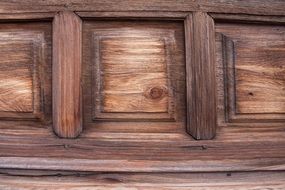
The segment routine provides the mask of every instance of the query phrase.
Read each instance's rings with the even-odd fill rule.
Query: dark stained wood
[[[247,172],[197,173],[141,173],[107,173],[73,172],[51,171],[34,171],[0,170],[0,188],[4,190],[19,189],[47,189],[62,190],[75,189],[79,190],[94,189],[124,189],[128,190],[139,189],[147,189],[154,190],[158,189],[167,190],[171,189],[188,190],[230,190],[262,190],[266,189],[275,190],[280,190],[285,188],[285,172],[274,173],[272,172]]]
[[[187,91],[187,131],[196,139],[210,139],[214,138],[216,129],[216,105],[215,76],[214,53],[214,23],[211,17],[204,13],[199,12],[195,12],[186,19],[185,24],[185,32],[186,54],[186,69]]]
[[[81,83],[81,46],[82,48],[81,33],[82,27],[80,18],[72,12],[60,12],[55,17],[53,23],[53,94],[53,127],[56,134],[60,137],[73,138],[78,136],[82,129]]]
[[[252,23],[256,23],[275,24],[284,24],[285,22],[285,17],[283,16],[263,16],[257,15],[239,14],[225,14],[213,13],[209,13],[210,16],[217,22],[235,22]]]

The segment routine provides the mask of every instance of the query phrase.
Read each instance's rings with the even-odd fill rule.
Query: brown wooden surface
[[[72,12],[60,12],[55,17],[53,23],[53,94],[53,127],[56,134],[60,137],[73,138],[78,136],[82,129],[81,83],[81,46],[82,48],[81,33],[82,27],[80,18]]]
[[[238,41],[234,39],[239,32],[245,31],[243,37],[254,31],[257,37],[265,35],[265,42],[274,44],[278,49],[283,48],[282,37],[284,17],[276,16],[264,17],[260,15],[284,15],[284,2],[276,0],[266,1],[251,1],[243,2],[234,0],[222,1],[218,0],[210,1],[160,1],[156,0],[144,1],[106,1],[100,2],[90,1],[80,2],[76,0],[72,1],[19,1],[0,1],[2,25],[14,23],[16,29],[24,20],[27,24],[33,19],[28,30],[38,30],[44,29],[43,57],[40,62],[45,64],[43,71],[40,75],[45,77],[45,85],[41,90],[44,94],[42,108],[45,116],[49,108],[46,102],[50,102],[48,83],[50,77],[45,75],[50,73],[49,69],[51,29],[49,23],[45,21],[52,17],[55,11],[70,10],[76,10],[78,14],[84,16],[83,33],[83,82],[84,130],[78,139],[62,139],[55,135],[52,127],[49,123],[29,121],[0,121],[0,166],[1,170],[0,183],[2,189],[39,189],[90,188],[95,185],[96,189],[121,187],[143,189],[184,189],[284,189],[285,151],[285,144],[284,123],[280,122],[282,114],[277,110],[272,113],[264,113],[268,118],[262,118],[257,115],[251,116],[251,122],[237,123],[227,123],[225,117],[225,110],[224,101],[227,97],[224,90],[224,63],[225,49]],[[177,47],[174,54],[178,63],[172,71],[173,75],[169,78],[174,81],[175,102],[180,104],[175,106],[176,122],[163,120],[158,121],[140,120],[131,114],[123,116],[127,118],[131,116],[138,120],[117,121],[117,117],[108,121],[97,121],[92,114],[93,99],[92,88],[92,73],[94,62],[92,56],[95,51],[91,35],[94,30],[106,29],[121,31],[122,26],[134,28],[145,32],[145,27],[154,30],[174,30]],[[216,30],[220,30],[231,35],[216,34],[216,75],[218,110],[219,117],[216,136],[213,140],[196,141],[187,134],[185,128],[185,81],[184,38],[182,21],[190,11],[209,11],[216,21]],[[247,58],[263,63],[273,64],[271,59],[263,62],[263,56],[256,56],[257,52],[269,53],[268,57],[279,58],[276,63],[279,68],[283,58],[283,54],[272,49],[256,50],[249,43],[248,47],[241,37],[242,50],[248,48],[255,53],[247,54]],[[189,59],[189,47],[201,39],[206,38],[213,34],[213,29],[211,33],[196,33],[200,39],[185,35],[186,42],[186,59]],[[186,23],[187,31],[195,31],[194,20],[190,15]],[[201,46],[206,49],[195,50],[204,53],[208,51],[205,41],[200,40]],[[242,15],[217,15],[213,13],[246,13]],[[278,72],[274,72],[271,78],[282,77],[284,72]],[[198,21],[198,29],[203,30],[212,24],[201,25]],[[270,82],[268,86],[275,85],[281,90],[280,83]],[[29,171],[26,169],[45,170],[58,170],[56,171]],[[243,64],[245,58],[241,55],[239,64]],[[6,170],[4,168],[22,169],[17,171]],[[271,66],[266,69],[261,72],[267,72],[272,70]],[[43,14],[24,12],[44,12]],[[276,40],[272,42],[266,35]],[[207,15],[203,13],[195,13],[194,17],[200,14]],[[203,22],[211,20],[209,16]],[[260,30],[251,28],[259,26]],[[258,39],[257,44],[264,43]],[[234,38],[225,38],[230,35]],[[67,39],[67,44],[72,43]],[[248,14],[260,14],[253,16]],[[278,101],[282,100],[279,95]],[[92,13],[88,11],[98,11]]]
[[[16,128],[8,128],[8,125],[1,129],[0,156],[0,168],[34,169],[70,170],[89,171],[107,171],[152,172],[196,172],[219,171],[266,171],[264,170],[276,171],[285,169],[285,142],[284,125],[268,127],[252,127],[251,125],[242,127],[223,127],[219,128],[216,138],[212,140],[197,141],[188,137],[190,136],[184,131],[178,132],[166,132],[167,128],[158,130],[160,132],[147,132],[146,128],[139,125],[128,125],[131,127],[123,129],[117,125],[111,125],[110,123],[99,128],[90,127],[85,129],[79,139],[59,139],[53,134],[51,129],[39,128],[31,128],[27,124]]]
[[[143,127],[150,132],[153,130],[151,126],[165,128],[169,127],[183,129],[185,124],[185,97],[184,89],[185,83],[184,64],[183,23],[180,21],[137,21],[137,23],[129,21],[84,20],[83,47],[84,67],[83,72],[84,78],[83,82],[84,92],[84,126],[87,128],[92,126],[100,130],[103,125],[110,125],[108,121],[120,121],[115,128],[125,129]],[[98,123],[97,120],[104,120]],[[130,124],[130,120],[135,122]]]
[[[214,23],[211,17],[204,13],[198,12],[189,17],[185,22],[186,50],[186,66],[187,88],[187,131],[196,139],[210,139],[214,138],[216,129],[216,107],[215,76],[214,53]]]
[[[50,94],[51,78],[50,49],[51,35],[50,23],[28,22],[24,23],[0,23],[0,54],[1,58],[0,65],[0,116],[1,120],[9,120],[11,121],[19,119],[23,120],[48,119],[50,116],[51,92]],[[4,124],[6,122],[2,121],[0,122]]]
[[[66,10],[79,11],[185,11],[200,11],[207,12],[230,13],[258,14],[263,15],[285,15],[284,8],[285,10],[285,2],[282,0],[250,0],[246,1],[234,0],[210,0],[188,1],[180,0],[176,1],[172,0],[164,1],[166,0],[150,0],[146,1],[136,0],[105,0],[101,1],[87,0],[83,2],[80,0],[47,0],[43,1],[33,0],[28,0],[24,1],[20,0],[2,0],[0,3],[1,8],[0,13],[9,13],[27,12],[37,12],[60,11]]]
[[[6,170],[0,170],[0,188],[3,190],[27,190],[36,189],[47,190],[51,189],[56,190],[67,190],[74,189],[78,190],[113,189],[125,189],[129,190],[146,189],[154,190],[158,189],[167,190],[171,189],[194,190],[262,190],[266,189],[275,190],[281,190],[285,188],[285,173],[283,172],[278,173],[268,172],[245,172],[199,173],[195,174],[191,173],[122,173],[90,173],[51,171],[28,171]]]
[[[224,56],[223,63],[225,68],[224,72],[225,80],[225,95],[227,104],[226,107],[229,122],[262,122],[277,122],[284,121],[285,106],[284,91],[285,80],[284,76],[285,44],[285,27],[277,25],[251,24],[238,24],[222,23],[216,25],[216,31],[222,35],[222,51],[217,51],[218,58],[222,52]]]

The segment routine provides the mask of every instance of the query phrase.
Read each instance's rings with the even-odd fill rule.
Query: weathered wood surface
[[[43,1],[33,0],[28,0],[24,1],[20,0],[2,0],[0,3],[0,13],[21,12],[36,12],[59,11],[67,10],[78,11],[203,11],[208,12],[231,13],[257,14],[272,15],[285,15],[284,8],[285,10],[285,2],[282,0],[251,0],[247,1],[231,0],[223,1],[225,0],[210,0],[188,1],[180,0],[176,1],[172,0],[164,1],[166,0],[150,0],[146,1],[134,0],[105,0],[101,1],[87,0],[83,2],[80,0],[62,0],[58,1],[50,0]]]
[[[50,44],[51,38],[51,29],[49,23],[30,22],[32,23],[1,23],[0,26],[0,89],[0,118],[5,120],[26,119],[44,119],[44,117],[49,117],[50,113],[51,95],[50,89],[51,83]]]
[[[73,138],[78,136],[82,129],[81,82],[81,56],[82,46],[81,35],[82,27],[80,18],[72,12],[60,12],[55,17],[53,23],[53,77],[52,82],[53,94],[53,125],[55,133],[60,137]]]
[[[204,13],[198,12],[187,18],[185,22],[186,64],[187,95],[187,132],[192,135],[196,139],[210,139],[214,138],[216,131],[216,117],[217,119],[216,106],[215,69],[214,40],[215,33],[214,28],[214,21],[210,16]]]
[[[131,125],[123,130],[115,125],[108,124],[99,128],[90,127],[85,129],[80,138],[76,140],[70,139],[60,139],[55,136],[51,136],[51,129],[39,128],[29,129],[29,126],[19,128],[1,129],[0,156],[0,168],[34,169],[70,170],[91,171],[103,171],[156,172],[176,172],[231,171],[244,171],[285,170],[285,142],[284,125],[270,127],[251,127],[247,126],[239,128],[231,127],[224,127],[220,129],[215,139],[207,141],[197,141],[190,138],[184,131],[178,132],[169,132],[165,129],[158,133],[147,132],[149,128],[135,125]],[[155,128],[160,128],[156,124]]]
[[[0,188],[3,190],[24,190],[39,189],[68,190],[72,189],[81,190],[91,189],[89,190],[102,189],[124,189],[128,190],[147,189],[154,190],[158,189],[167,190],[171,189],[188,190],[188,189],[195,190],[262,190],[266,189],[275,190],[280,190],[285,188],[285,172],[274,173],[272,172],[253,172],[212,173],[199,173],[195,174],[191,173],[164,173],[160,174],[156,173],[90,173],[51,171],[29,171],[5,170],[0,170]]]
[[[103,84],[101,92],[103,101],[102,104],[102,111],[105,112],[157,112],[168,112],[168,102],[170,98],[168,97],[167,68],[165,44],[163,39],[140,36],[129,37],[122,37],[121,35],[100,40],[100,67],[101,79]],[[155,89],[160,92],[155,93]],[[131,31],[128,32],[131,36]]]
[[[184,37],[183,32],[183,22],[179,21],[139,21],[135,22],[129,21],[84,21],[83,46],[83,56],[84,58],[83,67],[84,106],[84,116],[86,119],[84,126],[95,122],[89,119],[98,120],[128,121],[125,123],[118,123],[118,127],[123,127],[128,128],[129,121],[137,121],[136,125],[143,125],[142,120],[149,122],[154,120],[163,128],[162,124],[158,122],[172,121],[168,123],[164,123],[164,126],[170,126],[182,128],[185,124],[185,93],[184,48],[183,41]],[[99,129],[102,121],[95,124]]]
[[[277,122],[284,121],[285,117],[285,92],[284,88],[285,84],[285,69],[284,65],[285,57],[285,27],[276,25],[248,24],[232,24],[226,23],[216,25],[216,31],[223,36],[220,42],[223,46],[220,50],[221,45],[217,46],[217,58],[224,56],[222,63],[217,59],[219,77],[222,78],[221,73],[224,75],[224,89],[226,90],[224,95],[227,105],[225,105],[229,121],[250,122],[250,121]],[[221,64],[223,64],[224,72],[221,69]],[[222,91],[222,88],[217,91]]]

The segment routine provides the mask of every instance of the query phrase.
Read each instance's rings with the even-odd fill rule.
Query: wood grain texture
[[[146,124],[142,126],[137,122],[128,125],[124,128],[115,121],[114,124],[108,123],[104,126],[97,122],[95,128],[93,126],[86,128],[78,139],[60,139],[55,136],[50,128],[40,127],[36,128],[31,127],[27,124],[20,127],[12,127],[6,126],[1,128],[0,157],[0,168],[7,168],[30,169],[82,171],[129,172],[190,172],[255,171],[280,171],[285,169],[285,140],[284,125],[266,127],[254,126],[250,125],[242,127],[223,127],[219,128],[216,138],[212,140],[197,141],[189,137],[184,129],[172,131],[164,124],[162,128],[155,124],[157,131],[153,130],[153,126]]]
[[[99,2],[92,0],[87,0],[83,2],[80,0],[62,0],[58,1],[52,0],[39,1],[35,0],[28,0],[24,1],[20,0],[2,0],[0,4],[1,8],[0,13],[21,12],[36,12],[59,11],[71,10],[72,11],[142,11],[189,11],[187,12],[197,11],[210,12],[227,13],[260,14],[261,15],[284,15],[285,3],[283,0],[251,0],[247,1],[233,0],[213,0],[209,1],[207,0],[191,1],[177,0],[179,1],[170,0],[166,1],[162,0],[150,0],[146,1],[134,0],[104,0]]]
[[[285,27],[276,25],[252,24],[219,24],[216,31],[222,34],[224,62],[226,80],[225,84],[227,103],[226,107],[229,121],[246,122],[255,122],[259,121],[268,122],[279,122],[284,120],[285,105],[284,92],[284,80],[285,72],[284,68],[285,54],[285,34],[284,36]]]
[[[276,173],[270,172],[244,172],[200,173],[195,174],[191,173],[108,173],[75,172],[49,171],[24,171],[26,172],[15,170],[0,170],[0,188],[3,190],[22,190],[41,189],[68,190],[72,189],[81,190],[91,189],[89,190],[102,189],[123,189],[130,190],[147,189],[154,190],[158,189],[167,190],[171,189],[174,190],[178,189],[181,190],[261,190],[267,189],[274,190],[281,190],[285,188],[285,173],[283,172]]]
[[[139,122],[175,122],[180,123],[179,126],[183,126],[184,119],[185,115],[183,111],[185,102],[184,97],[184,65],[183,26],[181,21],[118,21],[87,20],[84,24],[84,70],[84,93],[85,117],[90,118],[90,113],[93,123],[99,120],[104,121],[138,121],[138,123],[132,123],[132,125],[146,125]],[[124,123],[118,123],[118,127],[128,128],[130,124]],[[104,123],[99,121],[97,127]]]
[[[11,42],[12,39],[6,39],[10,41],[0,41],[0,47],[1,51],[0,55],[2,58],[0,64],[1,68],[0,79],[0,110],[6,112],[33,112],[33,75],[34,71],[33,50],[32,42],[27,41],[17,42]],[[36,102],[37,105],[40,105],[39,102]],[[40,98],[36,97],[38,100]],[[35,88],[38,90],[38,87]]]
[[[44,119],[45,111],[50,112],[46,106],[50,105],[50,73],[51,66],[50,65],[48,56],[50,49],[50,29],[48,23],[36,23],[0,23],[0,54],[1,58],[0,65],[0,116],[1,120],[12,120],[19,119],[23,120],[38,119]],[[43,69],[46,69],[46,73],[43,73]]]
[[[101,78],[103,85],[101,93],[103,101],[102,104],[102,112],[122,112],[126,113],[139,112],[168,112],[168,102],[171,97],[168,97],[167,82],[167,71],[165,43],[163,39],[153,37],[152,39],[145,37],[122,37],[118,36],[100,40],[100,64]]]
[[[82,129],[82,120],[81,89],[81,46],[82,48],[81,33],[82,27],[80,18],[72,12],[60,12],[55,17],[53,23],[53,125],[55,133],[60,137],[73,138],[77,137],[80,133]]]
[[[216,129],[216,105],[215,76],[214,53],[214,23],[211,17],[204,13],[197,12],[190,16],[189,16],[185,22],[186,54],[186,68],[187,90],[187,131],[196,139],[210,139],[214,138]]]

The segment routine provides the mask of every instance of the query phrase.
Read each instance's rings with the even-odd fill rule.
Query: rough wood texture
[[[178,1],[170,0],[150,0],[146,1],[136,0],[103,0],[99,2],[92,0],[85,0],[83,3],[82,0],[47,0],[43,1],[33,0],[28,0],[24,1],[20,0],[2,0],[0,3],[1,8],[0,13],[10,13],[12,10],[14,13],[21,12],[36,12],[59,11],[69,10],[74,11],[147,11],[200,11],[207,12],[230,13],[258,14],[265,15],[285,15],[284,8],[285,10],[285,2],[282,0],[250,0],[246,1],[234,0],[204,0],[194,1],[176,0]]]
[[[276,173],[270,172],[253,172],[213,173],[199,173],[195,174],[191,173],[122,173],[90,173],[51,171],[30,171],[4,170],[0,170],[0,188],[3,190],[29,190],[36,189],[71,190],[69,189],[83,190],[108,189],[106,190],[121,189],[128,190],[147,189],[154,190],[158,189],[167,190],[171,189],[174,190],[231,190],[281,190],[285,188],[285,172]]]
[[[211,17],[204,13],[196,12],[185,21],[186,65],[187,93],[187,131],[196,139],[210,139],[214,138],[216,129],[216,106],[215,75],[214,52],[214,23]]]
[[[0,122],[0,173],[6,173],[0,176],[0,189],[18,189],[22,188],[47,189],[57,188],[92,189],[92,185],[98,189],[117,188],[121,187],[143,189],[227,189],[284,189],[284,174],[280,172],[285,170],[285,142],[284,123],[271,122],[263,123],[223,124],[219,124],[216,137],[212,140],[197,141],[188,136],[185,130],[185,78],[184,41],[183,26],[181,21],[184,17],[182,12],[167,12],[167,10],[174,11],[207,10],[211,12],[230,12],[256,14],[284,14],[284,1],[249,1],[245,2],[233,0],[193,1],[160,1],[156,0],[144,1],[81,1],[31,1],[0,1],[1,8],[0,12],[6,12],[66,10],[71,9],[97,11],[87,18],[89,13],[84,12],[83,53],[84,116],[84,131],[78,139],[66,139],[58,138],[52,131],[52,126],[45,125],[39,122],[36,126],[32,121],[22,121],[16,125],[17,121]],[[153,122],[149,120],[139,121],[105,121],[94,121],[92,113],[93,100],[92,87],[93,83],[94,50],[92,33],[96,30],[101,30],[121,31],[122,26],[134,28],[144,32],[147,27],[153,30],[174,30],[177,48],[173,55],[176,64],[170,69],[174,86],[173,90],[177,93],[175,102],[179,103],[175,110],[177,117],[176,122],[162,121]],[[222,94],[223,78],[222,54],[217,52],[216,57],[217,61],[218,102],[225,100]],[[3,22],[15,22],[19,24],[17,19],[30,17],[43,20],[44,16],[20,13],[16,15],[0,14]],[[274,18],[245,15],[241,18],[233,18],[232,24],[247,19],[251,19],[249,23],[266,21],[267,26],[274,25]],[[190,35],[186,35],[186,41],[190,43],[186,47],[188,60],[192,54],[189,50],[196,39]],[[223,37],[218,37],[216,43],[217,51],[222,52]],[[192,21],[186,21],[187,31],[196,31],[192,26]],[[54,170],[63,170],[66,172],[54,171],[29,171],[21,169]],[[157,13],[139,12],[142,10],[161,10]],[[198,39],[210,36],[206,34],[197,33]],[[9,171],[2,168],[18,168],[22,171]],[[62,175],[70,175],[65,178],[54,177],[55,173]],[[109,17],[101,21],[96,15]],[[205,27],[205,18],[200,27],[201,31]],[[167,16],[172,21],[166,21],[163,15]],[[82,171],[94,171],[93,175]],[[220,20],[229,22],[229,17]],[[222,104],[219,104],[219,113],[225,110],[220,109]],[[99,12],[105,10],[120,12]],[[243,173],[233,173],[233,171],[243,171]],[[244,173],[244,171],[255,171],[252,173]],[[275,171],[273,172],[258,172],[256,171]],[[207,48],[200,52],[208,52]],[[123,11],[133,10],[128,13]],[[83,177],[75,177],[76,174]],[[80,184],[76,183],[79,178]],[[197,47],[206,47],[202,45]],[[197,172],[206,172],[202,174]],[[28,177],[19,177],[24,175]]]
[[[169,126],[174,124],[173,129],[178,124],[179,128],[184,126],[185,110],[184,88],[185,82],[184,66],[183,23],[180,21],[139,21],[135,22],[131,21],[95,21],[89,20],[84,23],[83,43],[84,45],[84,72],[84,98],[85,112],[84,116],[87,120],[86,125],[90,120],[90,113],[93,120],[92,124],[98,120],[111,121],[127,121],[127,123],[118,123],[118,127],[122,127],[126,129],[132,127],[129,123],[131,121],[138,121],[131,124],[136,126],[142,125],[147,126],[144,122],[157,121],[163,122],[168,121],[170,123],[152,123],[151,125]],[[98,122],[95,127],[101,128],[100,126],[108,123]]]
[[[19,119],[23,120],[32,119],[43,119],[46,114],[50,113],[50,98],[51,100],[50,87],[51,68],[49,56],[50,52],[50,25],[47,23],[34,23],[16,23],[12,24],[4,23],[0,23],[0,84],[0,116],[1,120],[12,120]]]
[[[168,98],[167,81],[167,71],[165,43],[163,39],[139,36],[129,37],[116,36],[103,39],[100,40],[100,55],[101,64],[100,69],[103,86],[101,92],[103,101],[102,104],[102,112],[130,112],[168,112],[168,102],[170,98]]]
[[[284,124],[277,126],[263,127],[248,125],[241,127],[223,127],[219,128],[216,138],[212,140],[197,141],[191,138],[186,134],[185,129],[175,130],[166,125],[162,127],[156,124],[155,127],[147,123],[143,127],[139,122],[131,123],[123,128],[118,122],[108,123],[94,127],[85,128],[79,139],[60,139],[53,135],[51,129],[42,127],[34,128],[25,123],[20,127],[12,127],[7,125],[1,128],[0,157],[0,168],[36,169],[53,170],[103,171],[108,172],[114,171],[119,172],[197,172],[220,171],[274,171],[285,170],[285,141]]]
[[[259,121],[268,122],[277,122],[284,121],[285,117],[285,92],[284,88],[285,82],[285,70],[284,66],[285,56],[285,27],[276,25],[250,24],[235,24],[226,23],[217,25],[216,31],[222,34],[222,38],[223,48],[222,52],[216,52],[224,55],[224,67],[226,101],[226,111],[229,122],[255,122]]]
[[[56,134],[60,137],[72,138],[76,137],[80,134],[82,127],[81,82],[81,46],[82,48],[81,34],[82,26],[80,18],[72,12],[60,12],[55,17],[53,23],[53,127]]]

